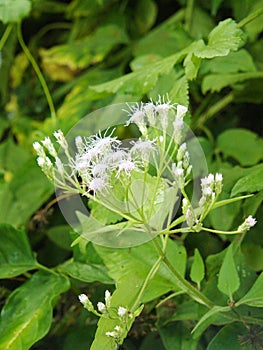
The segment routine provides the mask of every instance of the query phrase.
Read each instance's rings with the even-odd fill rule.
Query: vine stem
[[[18,40],[25,54],[32,66],[35,71],[36,74],[43,89],[50,111],[52,120],[55,126],[57,118],[57,117],[55,109],[51,95],[48,87],[44,77],[36,61],[29,50],[24,41],[22,33],[21,25],[21,21],[20,20],[17,24],[17,34]]]
[[[223,98],[213,105],[205,112],[201,115],[197,123],[197,128],[202,128],[206,121],[215,115],[221,110],[223,109],[228,105],[234,100],[234,94],[231,92]]]
[[[260,10],[257,10],[249,15],[238,23],[238,27],[241,28],[248,24],[249,23],[254,20],[258,17],[262,15],[263,15],[263,9],[258,9]]]
[[[13,24],[9,24],[6,28],[1,38],[0,43],[0,51],[2,50],[12,30],[14,25]]]
[[[195,0],[188,0],[187,2],[187,6],[185,12],[185,24],[186,30],[190,32],[192,23],[192,19],[194,8],[194,6]]]
[[[163,259],[163,255],[162,257],[161,255],[152,267],[147,276],[133,305],[133,306],[130,311],[133,312],[136,310],[141,302],[142,297],[145,291],[145,290],[157,272]]]
[[[195,300],[209,308],[212,308],[214,305],[206,296],[195,288],[177,271],[170,262],[164,253],[156,240],[153,240],[153,242],[160,255],[163,256],[163,261],[168,268],[172,273],[176,279],[177,281],[177,286],[183,291]]]
[[[234,231],[226,231],[216,230],[208,228],[202,227],[202,230],[205,231],[218,234],[226,234],[230,235],[235,234],[239,234],[242,232],[236,231],[238,230]]]

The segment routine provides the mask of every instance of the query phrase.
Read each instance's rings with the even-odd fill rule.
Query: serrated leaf
[[[254,284],[245,296],[239,300],[236,304],[238,306],[244,304],[256,307],[263,307],[263,273],[261,273]]]
[[[230,74],[212,74],[205,77],[204,78],[202,82],[202,91],[203,93],[207,93],[209,91],[213,92],[217,92],[221,91],[224,87],[231,86],[235,86],[235,84],[244,82],[251,79],[262,79],[263,77],[263,73],[261,72],[248,72],[250,73]]]
[[[234,258],[233,255],[232,245],[230,245],[227,249],[222,265],[219,272],[218,281],[218,289],[223,293],[227,295],[231,299],[229,300],[233,300],[233,293],[237,291],[240,285],[240,281],[235,264]]]
[[[230,196],[234,196],[240,193],[245,192],[252,193],[261,191],[263,188],[263,165],[261,164],[260,166],[255,169],[251,169],[251,173],[239,179],[233,188]]]
[[[194,259],[191,267],[190,276],[192,281],[196,283],[200,289],[200,284],[204,277],[205,273],[205,268],[203,260],[201,255],[200,254],[198,249],[195,249],[194,254]]]
[[[229,129],[225,131],[218,136],[217,143],[217,148],[223,153],[225,157],[231,157],[238,161],[242,166],[249,166],[257,164],[263,157],[263,139],[258,136],[257,134],[245,129],[239,128],[234,129]],[[235,142],[232,141],[235,140]]]
[[[105,92],[110,93],[116,93],[117,91],[121,91],[126,93],[141,94],[147,93],[151,88],[155,85],[159,75],[164,74],[168,74],[172,69],[174,65],[181,57],[184,53],[178,53],[158,61],[150,65],[146,68],[127,74],[120,78],[118,78],[103,84],[90,86],[90,89],[95,91],[99,93]]]
[[[199,49],[195,51],[196,56],[203,58],[212,58],[218,56],[224,56],[228,55],[230,51],[236,51],[244,42],[244,35],[243,31],[239,28],[234,20],[229,18],[220,22],[211,32],[208,37],[208,44]]]
[[[5,23],[15,22],[27,16],[29,13],[31,9],[31,1],[27,0],[1,0],[0,5],[0,19],[3,23],[7,24]]]
[[[28,350],[33,344],[44,336],[48,331],[51,325],[52,319],[52,308],[54,299],[69,288],[69,281],[66,277],[48,273],[38,272],[28,281],[14,291],[9,298],[6,305],[2,308],[0,323],[0,337],[1,341],[0,350]]]
[[[0,224],[0,237],[1,241],[0,250],[0,278],[9,278],[17,276],[29,270],[36,268],[37,266],[36,260],[35,260],[25,232],[21,230],[14,229],[11,225],[5,224]]]
[[[189,80],[192,80],[196,78],[199,68],[201,64],[202,60],[201,58],[196,56],[194,53],[190,52],[186,57],[184,61],[185,72],[186,76]]]
[[[236,52],[231,52],[226,56],[220,57],[216,57],[210,60],[205,60],[202,64],[201,73],[204,74],[212,73],[221,74],[232,74],[240,72],[256,72],[256,67],[253,61],[252,57],[248,51],[244,49],[241,49]]]
[[[189,85],[186,77],[184,75],[182,78],[178,79],[176,84],[173,84],[173,86],[171,90],[169,92],[169,96],[171,100],[172,101],[180,104],[186,106],[188,106],[189,102]]]

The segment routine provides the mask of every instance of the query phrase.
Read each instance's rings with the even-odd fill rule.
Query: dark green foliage
[[[0,210],[0,300],[2,308],[0,322],[0,350],[82,349],[103,350],[117,349],[115,341],[104,334],[116,325],[116,319],[101,318],[98,323],[95,317],[83,309],[77,298],[78,294],[86,293],[95,304],[102,300],[106,289],[113,290],[113,307],[132,305],[151,268],[159,257],[151,241],[134,248],[117,249],[101,247],[86,241],[80,241],[62,216],[53,195],[54,189],[37,166],[32,148],[33,141],[39,140],[61,128],[65,133],[87,114],[113,103],[157,100],[159,95],[169,95],[171,102],[187,105],[190,111],[189,125],[197,136],[204,151],[209,171],[223,173],[224,187],[219,199],[224,200],[238,195],[255,194],[250,197],[213,210],[206,220],[210,229],[233,230],[249,215],[256,216],[258,224],[244,236],[217,235],[204,232],[192,233],[187,236],[179,234],[168,239],[166,257],[171,265],[212,303],[210,309],[196,302],[181,292],[176,279],[163,262],[141,298],[146,306],[134,322],[122,349],[212,350],[231,349],[263,349],[262,325],[263,289],[263,208],[263,125],[262,116],[263,86],[263,47],[262,42],[263,4],[261,0],[224,1],[220,0],[164,0],[119,0],[1,0],[0,5]],[[118,215],[89,202],[89,208],[95,217],[107,225],[115,225],[120,219]]]

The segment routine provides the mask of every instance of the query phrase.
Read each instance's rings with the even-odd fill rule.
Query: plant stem
[[[14,24],[9,24],[6,28],[1,38],[0,43],[0,51],[2,50],[11,32],[13,28]]]
[[[185,27],[188,32],[190,32],[191,31],[192,19],[194,8],[194,6],[195,0],[188,0],[187,3],[187,5],[185,13]]]
[[[212,308],[214,305],[208,298],[189,283],[173,266],[164,254],[164,253],[158,243],[154,238],[153,242],[156,248],[160,255],[161,256],[163,256],[163,261],[169,269],[173,274],[177,281],[177,285],[180,289],[191,297],[198,302],[208,307],[208,308]]]
[[[151,281],[158,270],[163,259],[163,255],[162,257],[161,255],[152,267],[147,276],[137,297],[130,311],[133,312],[136,310],[141,302],[142,297],[145,291],[145,290],[150,282]]]
[[[158,308],[163,304],[172,298],[176,297],[176,296],[184,294],[184,292],[182,291],[177,291],[179,292],[175,292],[171,294],[164,299],[159,302],[155,307],[156,308]]]
[[[241,28],[243,27],[263,14],[263,9],[260,9],[256,11],[249,15],[238,23],[238,27]]]
[[[25,43],[23,39],[21,27],[21,20],[17,25],[17,32],[18,40],[25,54],[32,66],[35,71],[36,74],[43,89],[47,102],[48,103],[51,115],[51,119],[52,119],[55,127],[56,124],[56,120],[57,118],[55,109],[51,95],[48,87],[44,77],[36,61],[29,50]]]
[[[206,121],[211,118],[215,115],[221,110],[223,109],[228,105],[234,100],[234,94],[231,92],[223,98],[213,105],[205,112],[202,114],[197,122],[196,128],[202,129]]]
[[[204,305],[209,308],[212,308],[214,305],[204,294],[199,291],[194,287],[177,271],[166,257],[164,257],[163,260],[166,265],[176,278],[177,280],[177,286],[196,301]]]
[[[227,235],[235,234],[239,234],[242,232],[236,231],[238,230],[234,231],[224,231],[211,229],[203,227],[202,226],[202,230],[205,231],[214,233],[219,234],[229,234]]]

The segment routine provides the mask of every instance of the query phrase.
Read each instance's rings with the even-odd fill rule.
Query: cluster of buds
[[[155,141],[143,140],[132,141],[129,149],[121,148],[121,141],[115,137],[98,134],[85,138],[78,136],[75,140],[77,151],[74,157],[70,156],[66,139],[61,130],[54,132],[55,137],[68,159],[67,164],[63,164],[61,160],[58,156],[54,146],[49,137],[42,141],[42,145],[38,142],[34,142],[33,146],[38,155],[37,161],[39,165],[48,178],[60,187],[68,190],[72,190],[72,186],[84,192],[87,190],[95,193],[105,194],[110,187],[110,183],[112,174],[117,178],[124,176],[130,176],[133,171],[140,171],[149,163],[151,155],[156,149]],[[50,156],[46,155],[44,146],[54,160],[52,163]],[[80,187],[78,178],[82,179]]]
[[[171,103],[167,97],[166,101],[165,98],[160,97],[156,104],[152,102],[137,104],[134,106],[129,106],[130,111],[129,109],[128,113],[130,117],[126,124],[127,125],[132,123],[136,124],[140,131],[143,137],[148,138],[148,131],[147,126],[155,127],[161,130],[164,135],[167,131],[170,124],[170,122],[173,129],[172,136],[176,144],[181,144],[182,139],[184,124],[183,120],[185,115],[187,111],[187,107],[183,106],[179,104],[176,105]]]
[[[106,336],[114,339],[118,343],[126,336],[127,330],[129,323],[131,323],[134,318],[138,316],[141,311],[141,307],[133,313],[129,312],[127,308],[120,306],[116,309],[111,306],[111,300],[112,296],[107,289],[105,292],[105,302],[97,302],[97,311],[90,300],[86,294],[80,294],[78,298],[84,307],[86,309],[91,312],[97,316],[102,317],[108,317],[116,319],[119,324],[120,325],[116,325],[114,329],[105,333]]]
[[[254,219],[251,215],[249,216],[248,216],[242,224],[238,227],[237,231],[240,233],[245,233],[250,230],[251,227],[255,226],[257,222],[255,218]]]
[[[192,170],[192,166],[190,163],[190,157],[189,153],[187,149],[186,143],[182,143],[178,149],[176,157],[177,163],[172,163],[172,173],[174,177],[176,183],[179,189],[183,189],[186,185],[186,181],[190,174]]]
[[[216,175],[210,173],[208,176],[201,179],[201,187],[202,195],[199,202],[199,206],[203,211],[208,207],[209,207],[213,204],[220,193],[221,193],[222,189],[223,176],[219,173],[216,173]]]

